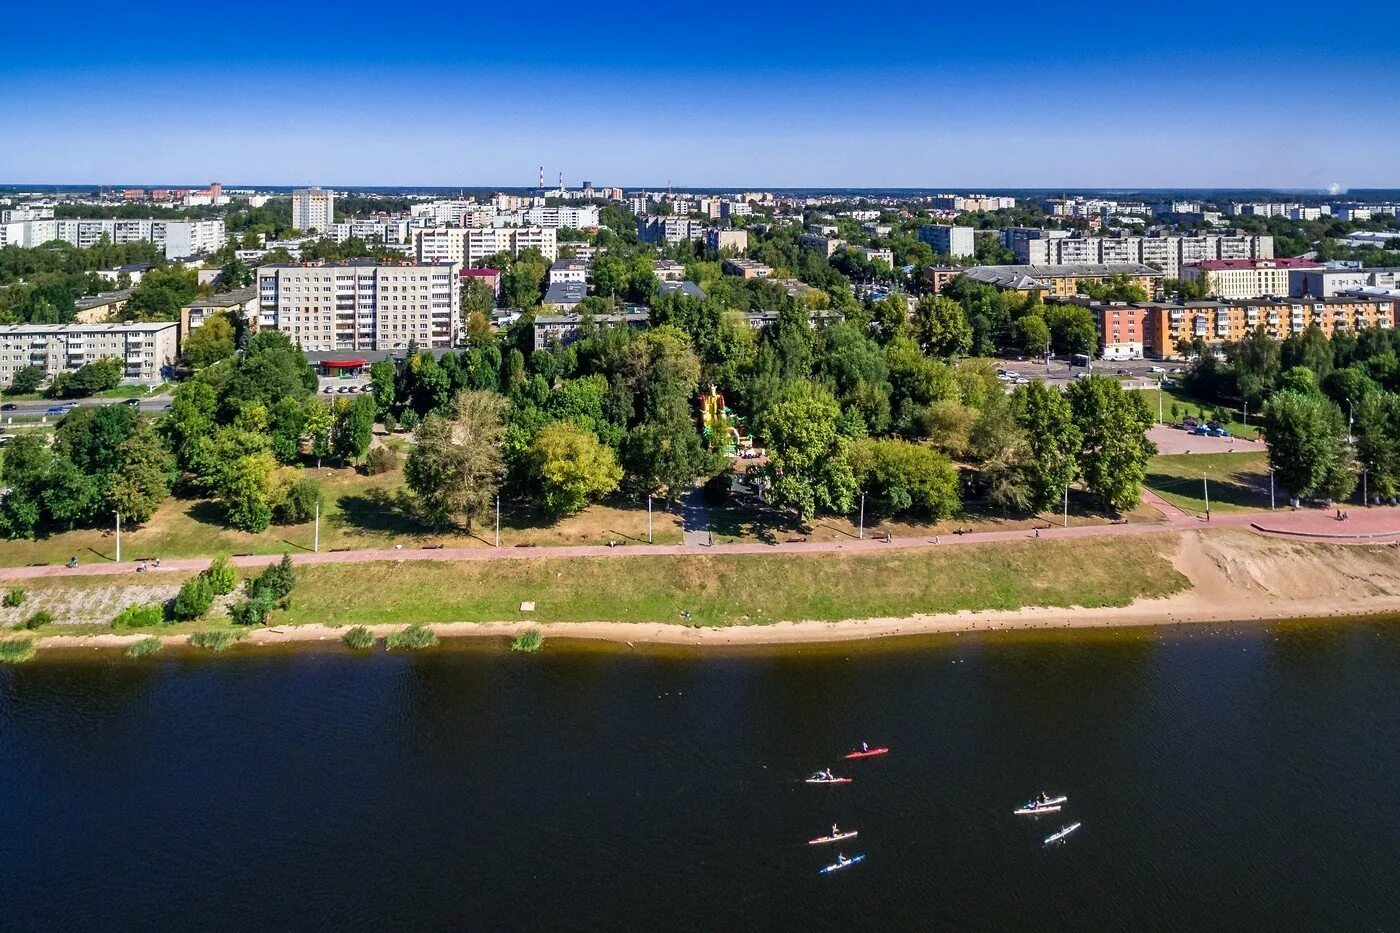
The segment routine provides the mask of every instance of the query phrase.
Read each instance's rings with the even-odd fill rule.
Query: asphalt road
[[[8,422],[12,420],[32,420],[45,417],[53,418],[58,416],[47,416],[48,409],[69,403],[57,400],[32,401],[4,402],[6,409],[0,412],[0,422]],[[158,413],[171,403],[171,396],[155,396],[140,399],[138,407],[142,412]],[[84,399],[76,401],[76,405],[81,407],[115,405],[124,405],[129,399]],[[8,408],[13,405],[13,409]]]

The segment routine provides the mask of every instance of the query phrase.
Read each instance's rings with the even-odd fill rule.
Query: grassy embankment
[[[1149,462],[1146,485],[1178,508],[1193,514],[1203,514],[1205,510],[1205,486],[1203,479],[1208,478],[1211,512],[1235,512],[1269,508],[1269,475],[1267,454],[1262,451],[1244,453],[1186,454],[1156,456]]]
[[[481,562],[377,562],[300,567],[290,609],[273,613],[272,625],[482,622],[521,620],[556,622],[622,621],[717,626],[808,620],[822,621],[972,610],[1006,610],[1029,606],[1121,606],[1136,599],[1166,596],[1189,585],[1168,558],[1173,538],[1148,535],[1073,541],[1044,540],[869,554],[743,555],[534,559]],[[27,605],[62,606],[65,600],[98,599],[102,586],[120,586],[115,577],[33,581]],[[167,633],[228,627],[224,617],[215,615],[187,626],[123,631]],[[42,634],[107,630],[103,625],[69,626],[60,622],[44,627]],[[518,607],[528,600],[537,604],[534,612],[524,616]]]

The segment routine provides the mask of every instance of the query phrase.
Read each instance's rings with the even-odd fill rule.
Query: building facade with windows
[[[1181,279],[1188,281],[1203,281],[1208,295],[1225,299],[1244,299],[1291,295],[1291,276],[1300,272],[1315,272],[1325,269],[1321,263],[1298,259],[1221,259],[1189,264],[1181,268]]]
[[[959,258],[973,256],[975,251],[975,228],[960,226],[934,224],[919,226],[918,239],[929,245],[935,254]]]
[[[387,350],[406,348],[410,342],[425,348],[454,346],[460,327],[460,265],[453,263],[406,265],[383,265],[368,261],[351,261],[346,263],[300,266],[271,265],[257,268],[258,329],[279,329],[306,351]]]
[[[1179,345],[1200,339],[1209,347],[1217,348],[1226,343],[1241,340],[1260,327],[1273,340],[1282,340],[1291,335],[1302,333],[1314,324],[1328,336],[1336,332],[1394,328],[1396,321],[1397,300],[1387,296],[1338,296],[1330,298],[1279,298],[1195,301],[1182,303],[1145,303],[1140,306],[1147,312],[1144,351],[1147,356],[1165,358],[1177,355]]]
[[[156,384],[163,381],[163,370],[175,363],[179,353],[179,325],[174,322],[117,324],[67,324],[59,325],[25,324],[0,325],[0,386],[8,386],[18,370],[31,365],[39,366],[47,379],[105,358],[112,358],[121,362],[124,381],[136,383]]]
[[[1154,267],[1170,278],[1179,278],[1182,267],[1192,263],[1219,260],[1261,260],[1274,258],[1273,236],[1246,234],[1209,234],[1197,236],[1125,237],[1098,237],[1066,236],[1063,231],[1037,231],[1027,228],[1009,228],[1001,233],[1002,243],[1012,250],[1017,263],[1034,265],[1124,262],[1140,263]]]
[[[334,191],[313,187],[294,190],[292,197],[292,224],[294,229],[301,231],[315,230],[323,233],[328,232],[334,223]]]

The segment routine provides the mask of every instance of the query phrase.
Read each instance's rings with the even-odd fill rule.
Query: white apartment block
[[[740,254],[748,249],[748,231],[743,229],[732,229],[710,228],[705,230],[704,237],[707,249],[715,253],[728,249]]]
[[[959,258],[973,256],[975,251],[975,232],[973,227],[942,225],[923,225],[918,228],[918,239],[930,246],[934,253]]]
[[[410,221],[402,220],[353,220],[346,222],[332,224],[322,232],[339,244],[353,237],[369,242],[377,241],[387,245],[412,245]]]
[[[860,255],[870,262],[883,262],[890,267],[894,267],[894,255],[891,249],[883,248],[872,248],[860,246],[857,246],[848,248],[853,252]]]
[[[163,380],[162,369],[177,362],[179,325],[175,322],[123,324],[79,324],[51,325],[29,324],[0,325],[0,386],[8,386],[18,370],[30,365],[39,365],[47,378],[79,369],[83,365],[105,358],[114,358],[122,362],[124,379],[130,382],[156,384]]]
[[[535,207],[522,212],[521,221],[522,225],[552,229],[564,227],[578,229],[593,228],[600,226],[600,215],[598,206],[562,206],[560,207]]]
[[[45,219],[24,221],[0,225],[0,246],[10,245],[32,248],[57,239],[83,249],[98,245],[104,238],[116,245],[147,241],[161,248],[168,260],[217,251],[227,242],[223,220],[85,219]]]
[[[487,257],[504,252],[517,256],[526,249],[536,248],[551,263],[558,258],[557,232],[553,229],[534,227],[507,228],[503,227],[468,228],[454,227],[436,227],[423,229],[415,234],[417,260],[421,263],[450,262],[474,266]]]
[[[426,221],[438,226],[452,225],[474,227],[489,226],[496,211],[492,206],[468,200],[443,200],[410,205],[410,216],[416,220]]]
[[[313,187],[294,190],[292,197],[292,224],[294,229],[302,231],[315,230],[319,232],[326,232],[334,222],[334,191]]]
[[[562,259],[553,263],[549,270],[548,279],[548,285],[568,283],[586,284],[588,272],[588,263],[579,259]]]
[[[1136,237],[1082,237],[1064,236],[1062,231],[1039,231],[1047,236],[1032,237],[1018,228],[1002,232],[1002,240],[1012,251],[1018,264],[1029,265],[1101,264],[1113,262],[1141,263],[1159,269],[1169,278],[1178,278],[1184,265],[1215,260],[1272,259],[1274,254],[1273,236],[1266,235],[1238,234],[1211,234],[1196,236]]]
[[[451,263],[410,265],[381,265],[371,262],[352,261],[347,263],[312,266],[264,266],[258,268],[258,329],[279,329],[308,352],[403,349],[412,341],[424,348],[454,346],[460,323],[460,264]]]

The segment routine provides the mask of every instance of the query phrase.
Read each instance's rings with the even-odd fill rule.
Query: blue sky
[[[615,2],[525,5],[305,3],[114,3],[73,0],[56,8],[27,2],[7,9],[0,69],[0,182],[301,184],[530,185],[542,163],[548,179],[628,185],[1002,187],[1025,186],[1400,186],[1400,127],[1393,115],[1400,88],[1400,3],[1345,4],[1343,20],[1311,4],[1183,0],[907,3],[649,4]]]

